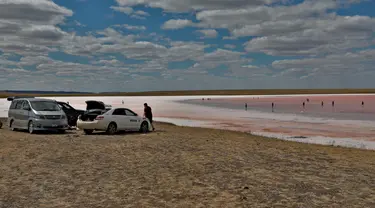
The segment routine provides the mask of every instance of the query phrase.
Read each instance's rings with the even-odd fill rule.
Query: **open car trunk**
[[[89,100],[91,101],[86,101],[86,110],[98,109],[99,110],[105,110],[106,108],[105,104],[103,102],[99,101],[95,101]]]
[[[86,111],[81,115],[80,119],[83,121],[93,121],[99,115],[101,115],[111,109],[111,106],[107,105],[100,101],[86,101],[87,106],[86,107]]]

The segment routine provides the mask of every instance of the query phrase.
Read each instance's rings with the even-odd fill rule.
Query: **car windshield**
[[[32,101],[31,104],[32,108],[37,111],[59,111],[61,110],[57,103],[56,102],[48,101]]]

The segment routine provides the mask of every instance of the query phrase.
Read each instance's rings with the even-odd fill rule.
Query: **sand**
[[[252,207],[256,208],[267,207],[327,207],[338,208],[375,207],[375,152],[371,151],[305,144],[263,138],[243,133],[209,129],[182,127],[156,123],[157,132],[147,134],[122,134],[111,136],[99,134],[87,136],[80,132],[70,131],[66,134],[50,134],[30,135],[24,132],[12,132],[6,129],[0,129],[0,207],[93,207]]]

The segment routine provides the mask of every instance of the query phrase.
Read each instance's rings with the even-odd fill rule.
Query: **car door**
[[[125,109],[125,113],[129,121],[130,126],[131,130],[138,130],[140,129],[141,121],[139,117],[132,111],[128,109]]]
[[[28,102],[29,101],[24,100],[22,103],[22,106],[20,112],[21,126],[26,128],[27,126],[28,128],[28,124],[31,112],[31,108]]]
[[[17,102],[15,106],[15,108],[13,112],[13,116],[14,120],[12,125],[14,126],[12,127],[23,128],[25,127],[23,126],[22,125],[22,106],[24,101],[22,100],[18,100],[15,102]]]
[[[17,111],[16,107],[18,102],[18,100],[13,100],[10,107],[8,114],[8,115],[9,122],[13,122],[12,123],[13,128],[15,126],[17,126]]]
[[[125,113],[125,109],[124,109],[119,108],[114,110],[112,115],[113,119],[113,121],[115,121],[117,125],[118,130],[129,130],[130,126],[130,121],[126,115]]]

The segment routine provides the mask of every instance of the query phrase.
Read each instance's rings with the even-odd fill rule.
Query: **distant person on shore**
[[[324,102],[322,100],[321,105],[321,107],[324,107]]]
[[[310,101],[308,97],[307,100],[308,103]]]
[[[245,110],[247,111],[248,106],[246,102],[245,105]]]
[[[148,119],[150,122],[154,132],[155,129],[153,125],[153,122],[152,117],[153,119],[152,110],[150,106],[149,107],[147,103],[144,103],[144,117]]]
[[[362,101],[362,107],[364,107],[364,101]]]
[[[272,112],[274,112],[274,103],[272,101]]]
[[[69,104],[69,101],[66,103]]]
[[[303,102],[303,107],[305,110],[305,102]]]
[[[336,102],[332,101],[332,107],[334,107],[335,103]]]
[[[124,101],[122,99],[122,104],[124,104]]]

